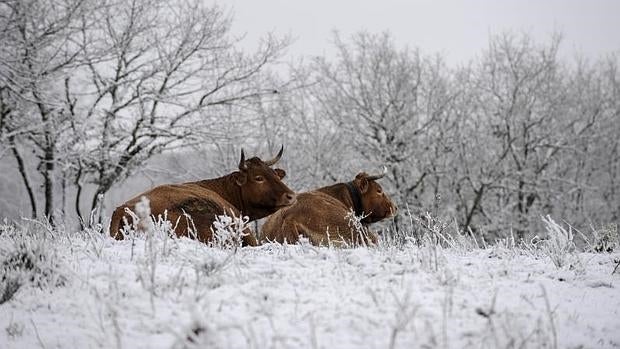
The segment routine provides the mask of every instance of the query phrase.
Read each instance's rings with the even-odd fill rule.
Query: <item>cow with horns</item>
[[[222,177],[192,182],[157,186],[137,196],[118,207],[113,213],[109,231],[111,236],[117,239],[124,239],[122,227],[126,223],[132,224],[132,218],[125,209],[133,209],[143,196],[149,200],[151,212],[155,216],[167,214],[167,218],[176,226],[175,231],[176,235],[193,237],[202,242],[213,241],[213,223],[219,215],[248,216],[250,221],[262,218],[296,202],[296,195],[282,181],[286,172],[278,168],[269,168],[281,158],[283,151],[283,146],[275,157],[267,162],[255,157],[246,160],[242,149],[238,170]],[[246,234],[243,238],[243,244],[253,246],[258,244],[253,234]]]
[[[386,172],[385,166],[380,175],[369,175],[363,172],[358,174],[353,181],[345,183],[339,183],[296,195],[298,201],[293,205],[277,212],[269,217],[262,227],[261,239],[265,242],[270,241],[296,243],[300,237],[308,238],[312,244],[317,245],[352,246],[362,244],[370,245],[377,244],[378,236],[368,228],[368,224],[396,215],[397,208],[381,187],[376,181],[384,176]],[[352,217],[353,212],[357,218]]]

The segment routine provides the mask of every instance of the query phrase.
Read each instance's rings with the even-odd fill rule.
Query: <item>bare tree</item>
[[[76,146],[81,152],[74,163],[76,170],[75,183],[77,187],[76,208],[78,215],[83,183],[93,183],[96,187],[91,202],[91,209],[96,206],[98,198],[145,163],[152,156],[172,147],[183,147],[198,143],[210,143],[229,138],[230,134],[220,131],[224,124],[237,121],[242,128],[242,119],[232,113],[242,113],[242,106],[253,99],[272,94],[275,86],[261,86],[253,82],[261,78],[261,71],[278,57],[285,45],[284,41],[267,36],[256,53],[246,55],[235,49],[236,39],[230,36],[231,19],[217,6],[205,7],[198,0],[172,4],[163,0],[133,0],[129,2],[110,2],[94,15],[100,18],[93,27],[84,26],[79,40],[85,53],[88,69],[79,73],[66,87],[66,102],[75,124],[75,132],[82,136]]]
[[[74,33],[76,21],[88,11],[89,5],[86,0],[75,0],[11,1],[0,2],[0,39],[3,51],[0,61],[0,136],[3,144],[8,146],[18,165],[18,169],[30,200],[32,216],[37,217],[36,197],[20,147],[32,148],[38,160],[37,170],[43,178],[44,196],[44,214],[52,223],[54,208],[54,175],[57,153],[58,138],[64,127],[66,120],[62,107],[55,92],[61,83],[68,69],[78,64],[79,49],[71,44],[71,38]]]
[[[548,45],[535,45],[527,35],[518,36],[507,33],[491,38],[489,49],[483,57],[474,74],[473,88],[477,94],[474,118],[481,118],[483,124],[478,136],[484,140],[484,145],[477,150],[481,159],[489,159],[478,163],[486,168],[481,168],[473,164],[472,168],[478,174],[476,181],[469,181],[470,189],[477,197],[485,193],[491,197],[474,199],[478,210],[493,227],[505,232],[512,228],[518,237],[523,238],[527,231],[535,230],[541,211],[550,210],[552,206],[559,204],[553,199],[557,195],[555,182],[566,179],[558,178],[555,164],[570,156],[569,151],[580,137],[584,136],[597,121],[598,113],[597,109],[575,111],[570,108],[578,107],[571,103],[568,80],[571,71],[556,58],[561,36],[554,36]],[[471,209],[464,223],[471,223]]]
[[[568,103],[567,116],[575,120],[569,134],[571,142],[563,161],[556,164],[554,170],[560,180],[555,183],[556,191],[554,210],[560,216],[570,216],[572,223],[581,225],[589,223],[605,224],[618,221],[620,211],[618,205],[618,178],[620,174],[619,162],[620,110],[619,96],[620,90],[617,67],[618,63],[617,57],[612,56],[592,64],[584,60],[578,61],[574,71],[570,74],[569,87],[570,97]]]
[[[313,91],[321,86],[319,82],[321,78],[310,66],[299,64],[289,67],[289,73],[284,78],[287,84],[283,86],[273,100],[259,101],[255,109],[258,117],[256,130],[260,130],[258,134],[258,144],[270,151],[276,150],[280,143],[286,144],[286,155],[282,162],[289,173],[289,181],[294,184],[294,189],[302,191],[308,190],[336,181],[349,179],[353,174],[351,169],[345,166],[353,156],[347,146],[346,137],[342,137],[340,130],[334,120],[326,118],[318,112],[321,104],[315,99]]]
[[[337,36],[335,40],[338,51],[338,59],[334,64],[322,58],[315,63],[324,83],[316,93],[316,97],[326,118],[334,120],[350,142],[354,150],[363,158],[362,163],[377,165],[385,164],[391,169],[389,180],[397,201],[402,206],[409,204],[413,208],[421,206],[425,178],[439,170],[434,147],[441,144],[436,138],[443,135],[442,129],[433,129],[445,115],[454,96],[449,88],[448,77],[442,73],[448,71],[439,57],[424,58],[419,52],[407,49],[397,50],[388,34],[373,35],[359,32],[348,45]]]
[[[620,136],[620,55],[616,54],[601,63],[602,86],[602,90],[604,94],[604,102],[603,119],[600,123],[601,132],[594,138],[600,141],[600,145],[597,150],[601,149],[599,161],[601,161],[601,179],[599,183],[603,199],[602,206],[608,208],[609,212],[606,216],[598,219],[605,220],[609,223],[615,222],[616,226],[620,223]]]

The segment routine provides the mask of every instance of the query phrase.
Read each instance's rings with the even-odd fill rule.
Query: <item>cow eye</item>
[[[255,176],[255,178],[254,178],[256,182],[262,182],[264,181],[264,177],[262,176]]]
[[[382,188],[377,188],[377,193],[380,194],[382,193]]]

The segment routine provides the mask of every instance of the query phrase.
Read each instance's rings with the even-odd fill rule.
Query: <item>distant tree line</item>
[[[475,60],[462,67],[448,67],[440,55],[425,55],[418,50],[397,48],[388,33],[374,34],[361,32],[346,40],[336,36],[337,59],[318,58],[304,68],[308,88],[281,99],[280,115],[288,109],[290,142],[301,154],[291,168],[291,173],[306,172],[309,158],[317,178],[345,180],[353,175],[352,170],[387,165],[390,173],[386,180],[388,190],[402,208],[396,225],[407,225],[409,220],[402,210],[418,216],[428,212],[447,221],[455,220],[462,229],[493,237],[512,235],[519,239],[543,234],[541,216],[549,214],[586,231],[617,225],[620,218],[620,79],[617,54],[592,62],[583,59],[567,62],[558,57],[561,36],[557,35],[545,43],[534,42],[529,35],[505,33],[490,37],[488,48]],[[307,127],[309,120],[323,127]]]
[[[258,153],[271,152],[284,143],[287,180],[295,190],[305,190],[353,178],[358,170],[389,169],[384,184],[402,210],[394,228],[407,227],[408,215],[431,214],[457,223],[463,230],[486,235],[525,238],[541,232],[540,216],[549,214],[585,230],[618,223],[620,216],[620,85],[617,54],[590,61],[584,59],[562,60],[558,54],[562,39],[558,34],[545,43],[536,42],[526,34],[504,33],[490,37],[488,48],[466,66],[449,67],[440,55],[429,55],[414,49],[397,47],[388,33],[359,33],[344,39],[334,34],[337,56],[312,58],[282,68],[281,61],[288,39],[266,36],[255,53],[241,52],[230,30],[232,19],[222,8],[193,1],[134,0],[126,2],[83,0],[0,1],[0,86],[0,154],[7,178],[20,178],[20,194],[27,195],[31,217],[83,219],[109,191],[122,189],[127,180],[147,167],[163,152],[200,159],[192,163],[198,176],[222,173],[221,167],[232,166],[241,146]],[[176,166],[162,177],[177,181]],[[1,193],[5,201],[15,193]],[[125,199],[134,194],[125,189]]]

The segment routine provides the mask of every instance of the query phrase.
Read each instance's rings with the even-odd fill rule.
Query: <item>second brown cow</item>
[[[396,215],[397,208],[376,181],[385,175],[385,169],[381,175],[369,175],[363,172],[358,174],[353,181],[346,183],[339,183],[312,191],[298,194],[296,203],[271,215],[263,225],[261,235],[263,241],[270,241],[296,243],[300,237],[307,237],[312,244],[317,245],[352,246],[362,244],[372,245],[377,243],[377,235],[368,228],[368,224]],[[358,224],[350,217],[353,211],[361,220]]]

